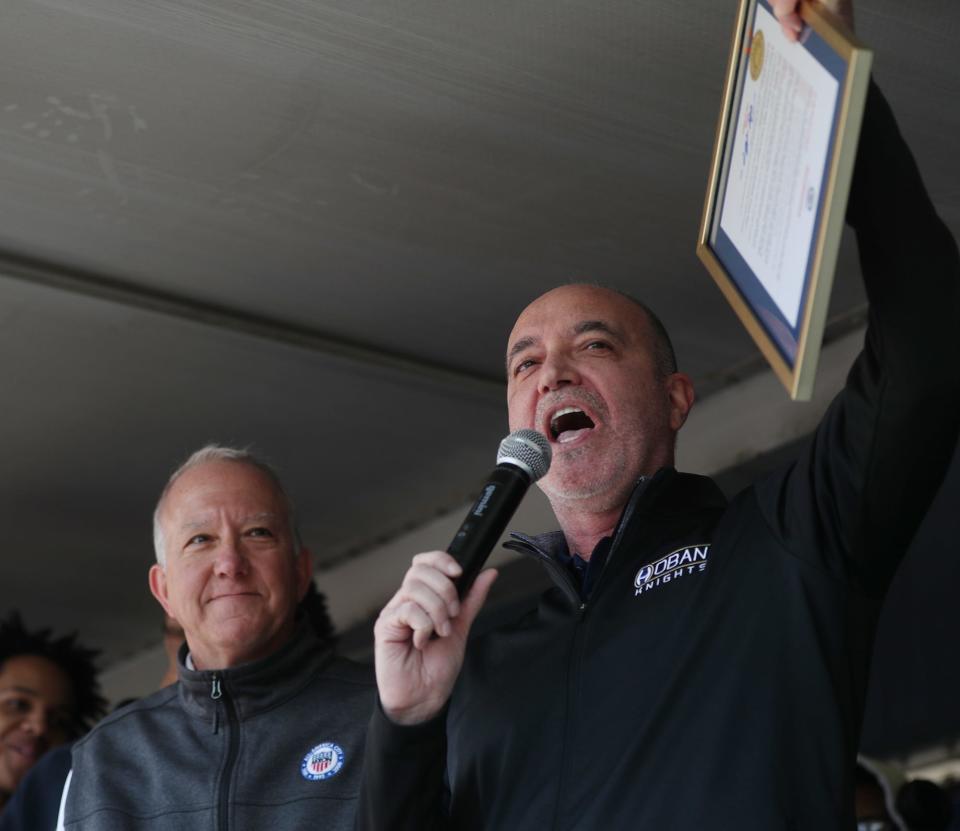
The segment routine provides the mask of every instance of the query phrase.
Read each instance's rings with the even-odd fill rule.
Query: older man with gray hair
[[[73,749],[73,768],[61,801],[59,827],[76,831],[107,831],[111,829],[300,829],[321,822],[324,829],[352,829],[365,727],[373,702],[372,676],[365,668],[335,657],[332,650],[296,612],[311,580],[311,556],[299,541],[292,504],[274,470],[247,451],[211,445],[198,450],[169,478],[153,515],[157,564],[150,569],[148,585],[166,613],[183,625],[186,641],[179,654],[179,682],[110,716]]]

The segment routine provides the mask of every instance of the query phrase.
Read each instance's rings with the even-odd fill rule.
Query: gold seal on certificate
[[[757,31],[754,35],[750,49],[750,57],[749,61],[750,71],[750,76],[755,83],[758,80],[763,67],[764,55],[764,38],[763,31]]]
[[[840,240],[872,58],[838,18],[817,3],[803,1],[799,13],[807,27],[799,43],[787,38],[768,0],[740,0],[697,253],[792,397],[805,400],[811,396]]]

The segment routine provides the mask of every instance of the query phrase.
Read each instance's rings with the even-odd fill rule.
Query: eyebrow
[[[509,351],[506,358],[506,368],[509,375],[509,366],[515,356],[532,346],[537,342],[537,339],[531,336],[527,336],[515,342],[511,349]]]
[[[248,515],[241,518],[241,522],[247,522],[265,519],[279,519],[279,514],[272,512],[259,512],[257,513]],[[193,530],[201,527],[210,521],[210,517],[206,516],[184,522],[181,526],[181,530]]]
[[[589,332],[603,332],[607,334],[621,342],[625,340],[623,333],[615,327],[601,320],[587,320],[579,323],[574,326],[574,334],[578,335]]]
[[[15,684],[11,685],[12,686],[0,688],[0,695],[13,692],[26,696],[35,701],[40,701],[43,706],[48,706],[40,691],[35,689]],[[73,708],[67,704],[55,703],[49,710],[69,720],[76,720],[77,715]]]
[[[39,697],[39,692],[35,689],[18,685],[10,685],[12,686],[0,688],[0,693],[15,691],[35,697]]]
[[[621,343],[626,342],[623,333],[617,328],[602,320],[586,320],[575,324],[572,330],[574,336],[590,332],[602,332],[609,335]],[[537,343],[539,339],[532,336],[526,336],[515,342],[508,352],[506,359],[506,367],[508,374],[512,360],[519,354]]]

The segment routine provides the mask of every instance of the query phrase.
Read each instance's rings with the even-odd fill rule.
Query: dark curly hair
[[[70,680],[76,705],[73,729],[75,736],[81,735],[105,714],[107,701],[101,696],[94,660],[100,651],[89,649],[77,643],[77,633],[53,639],[50,628],[29,632],[25,627],[19,613],[15,611],[0,621],[0,668],[10,658],[18,656],[37,656],[45,658],[62,670]]]

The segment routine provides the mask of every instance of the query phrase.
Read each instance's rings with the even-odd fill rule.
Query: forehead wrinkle
[[[198,518],[189,519],[183,522],[180,526],[182,530],[194,530],[203,526],[210,522],[215,515],[211,512],[210,514],[206,514]]]
[[[198,518],[185,521],[180,527],[184,530],[192,530],[199,528],[216,519],[216,512],[211,512]],[[264,511],[245,515],[239,518],[241,522],[246,522],[265,519],[279,519],[280,515],[275,512]]]
[[[275,512],[268,512],[259,512],[242,517],[241,520],[245,522],[267,519],[280,520],[281,518],[279,514]]]

